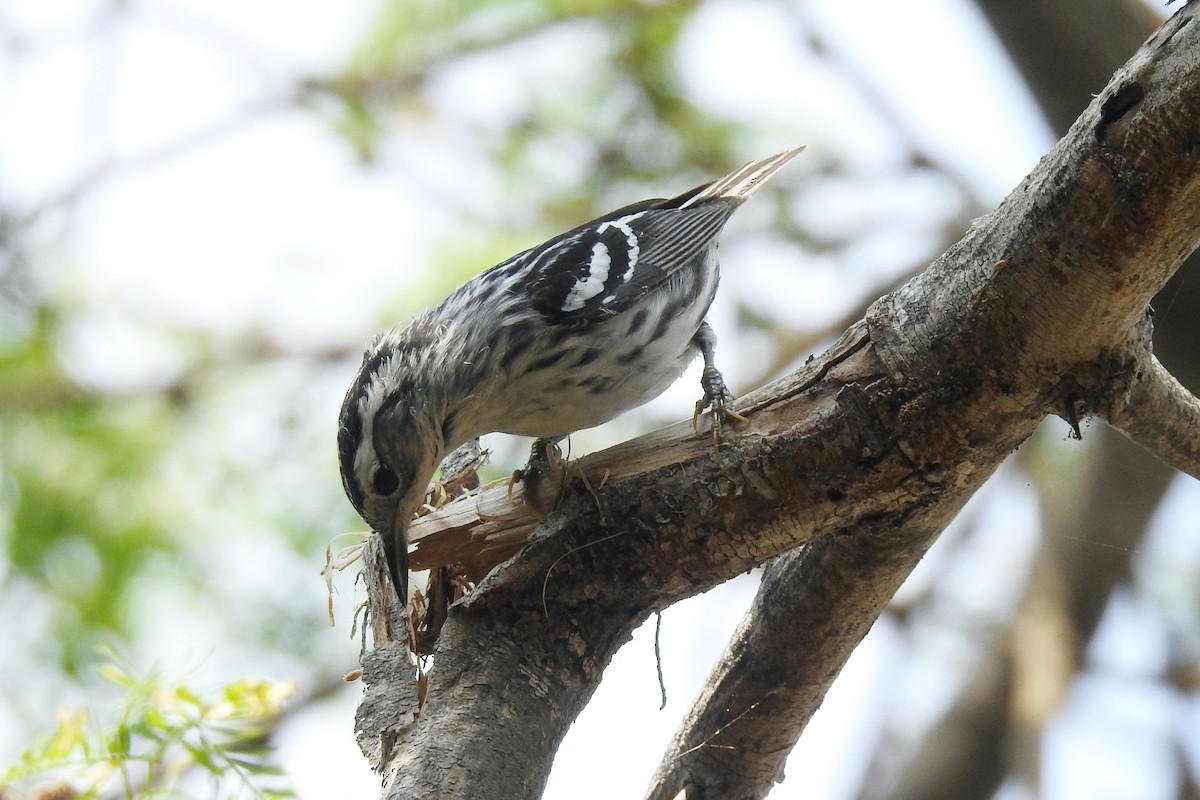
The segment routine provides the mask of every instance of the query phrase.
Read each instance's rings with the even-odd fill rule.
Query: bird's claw
[[[692,421],[693,430],[699,434],[699,420],[706,410],[711,410],[712,416],[711,428],[714,450],[718,447],[722,427],[732,422],[746,422],[747,418],[732,408],[734,397],[728,389],[720,372],[715,367],[706,365],[701,376],[701,383],[705,394],[697,401]]]
[[[539,518],[544,518],[549,511],[541,507],[537,501],[538,489],[543,478],[547,475],[562,470],[564,462],[563,454],[555,441],[547,439],[536,439],[532,446],[529,462],[524,468],[515,471],[509,481],[508,495],[511,502],[513,495],[513,487],[518,481],[525,484],[524,499],[526,506]]]

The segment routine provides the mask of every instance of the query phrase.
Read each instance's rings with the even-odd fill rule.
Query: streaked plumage
[[[704,320],[718,285],[717,236],[733,213],[760,185],[800,152],[801,148],[751,163],[719,180],[670,199],[649,200],[619,209],[516,255],[463,284],[436,308],[419,314],[405,329],[383,332],[372,341],[342,407],[338,439],[343,484],[352,503],[374,529],[383,534],[394,581],[401,597],[406,597],[407,528],[442,457],[460,445],[490,431],[556,440],[574,431],[598,425],[658,395],[675,381],[698,352],[705,356],[705,402],[721,414],[729,397],[710,357],[715,338]]]

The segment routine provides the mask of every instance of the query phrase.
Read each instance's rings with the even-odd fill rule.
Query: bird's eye
[[[375,469],[372,475],[372,484],[376,493],[383,496],[387,496],[395,492],[399,485],[399,480],[396,474],[385,466],[381,465]]]

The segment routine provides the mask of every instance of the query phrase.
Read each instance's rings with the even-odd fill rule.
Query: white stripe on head
[[[360,476],[368,475],[380,463],[373,440],[374,421],[389,394],[389,387],[393,387],[398,380],[402,368],[400,355],[394,352],[382,360],[372,375],[371,381],[358,403],[359,419],[364,422],[358,449],[354,456],[354,465],[355,473]],[[400,335],[396,330],[390,330],[378,336],[372,343],[370,356],[385,348],[395,347]]]

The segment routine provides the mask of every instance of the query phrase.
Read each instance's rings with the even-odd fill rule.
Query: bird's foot
[[[733,422],[746,422],[747,418],[732,408],[734,397],[727,387],[719,370],[714,366],[706,365],[703,370],[701,379],[704,395],[697,401],[692,421],[693,430],[699,434],[699,420],[706,410],[711,410],[712,421],[711,428],[714,450],[718,446],[722,427]]]
[[[527,506],[539,519],[544,517],[553,509],[562,493],[564,482],[566,460],[555,439],[538,438],[532,445],[529,461],[525,467],[515,471],[510,479],[508,488],[510,501],[513,495],[513,488],[518,481],[524,484],[524,500]],[[559,475],[558,485],[547,503],[544,497],[547,477]]]

